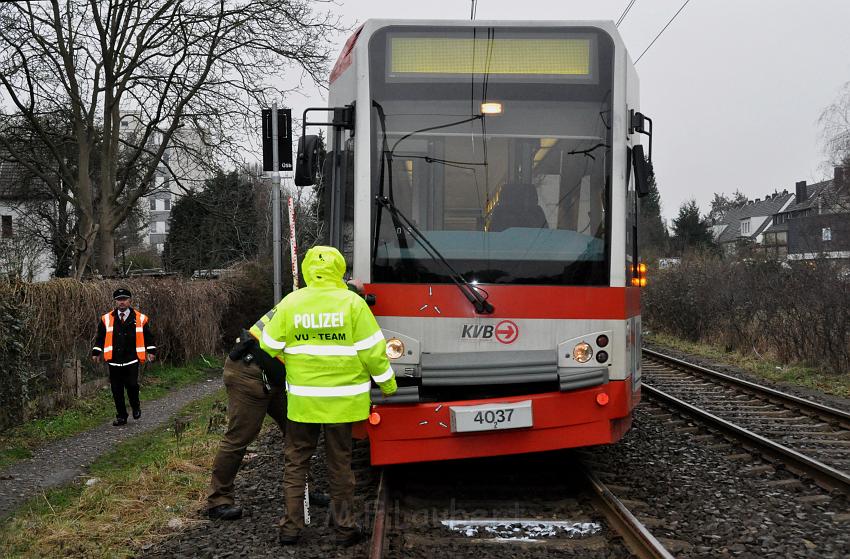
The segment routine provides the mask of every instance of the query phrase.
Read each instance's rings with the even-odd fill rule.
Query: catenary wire
[[[636,2],[638,0],[630,0],[629,4],[628,4],[619,18],[616,23],[616,27],[619,27],[620,25],[626,17],[633,6]]]
[[[637,64],[639,61],[646,53],[682,11],[691,0],[686,0],[679,9],[655,37],[652,41],[635,61],[634,64]]]

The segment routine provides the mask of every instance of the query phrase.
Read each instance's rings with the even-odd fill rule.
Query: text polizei
[[[344,326],[344,312],[334,312],[332,313],[307,313],[294,315],[294,328],[314,329],[337,328]]]

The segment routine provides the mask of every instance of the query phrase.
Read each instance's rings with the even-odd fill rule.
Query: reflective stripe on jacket
[[[276,311],[276,306],[264,315],[249,329],[249,333],[258,341],[263,341],[264,335],[265,327],[272,318]],[[275,341],[267,337],[266,345],[261,344],[259,345],[274,357],[276,357],[281,363],[285,362],[282,354],[278,351],[269,352],[268,348],[275,346]]]
[[[331,247],[313,247],[307,252],[302,267],[307,286],[286,296],[274,309],[269,320],[257,328],[262,349],[271,355],[284,354],[287,368],[288,418],[294,421],[309,423],[339,423],[359,421],[367,418],[370,406],[370,389],[373,379],[386,395],[396,391],[395,376],[386,354],[386,344],[382,331],[363,298],[347,289],[342,279],[345,272],[345,262],[339,251]]]
[[[140,363],[146,362],[146,350],[144,336],[144,327],[148,320],[147,316],[135,309],[131,309],[135,317],[135,348],[137,357]],[[114,322],[115,318],[112,312],[102,315],[101,319],[105,327],[106,332],[103,346],[103,357],[106,362],[111,361],[113,354],[113,342]]]

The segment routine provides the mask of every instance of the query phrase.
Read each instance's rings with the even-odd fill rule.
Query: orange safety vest
[[[148,317],[137,310],[133,309],[135,315],[136,349],[136,353],[140,363],[146,362],[146,350],[143,331],[144,327],[148,320]],[[112,358],[113,348],[113,340],[114,320],[113,311],[105,314],[101,317],[106,329],[103,352],[104,360],[108,361]]]

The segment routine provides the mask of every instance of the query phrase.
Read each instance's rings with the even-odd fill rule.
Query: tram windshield
[[[606,34],[593,30],[476,28],[414,29],[386,28],[370,41],[373,151],[373,195],[387,197],[467,281],[485,283],[571,285],[606,285],[609,277],[610,220],[612,44]],[[376,238],[372,248],[373,282],[451,283],[450,271],[415,240],[384,206],[375,205],[372,218]]]

